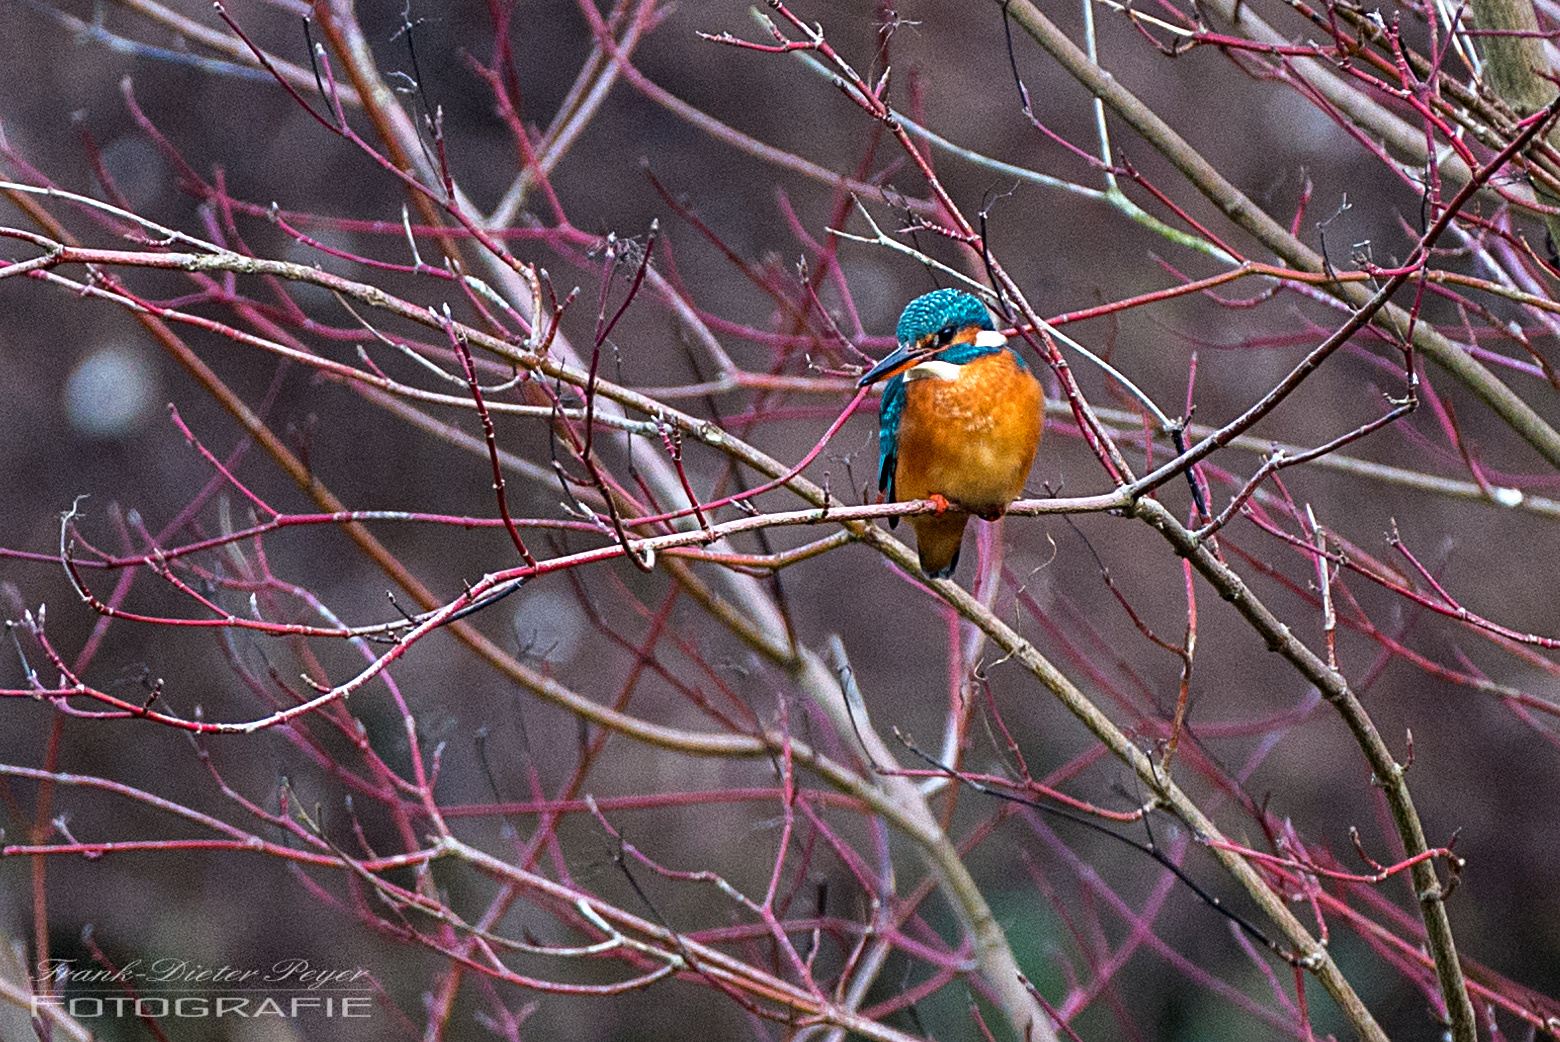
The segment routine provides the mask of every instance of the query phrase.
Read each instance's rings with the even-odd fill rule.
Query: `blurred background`
[[[716,1],[665,8],[549,179],[574,230],[641,241],[658,220],[656,264],[744,372],[817,377],[815,390],[665,393],[675,407],[719,421],[783,462],[800,459],[849,401],[848,366],[859,363],[821,316],[868,356],[882,356],[904,303],[948,280],[891,250],[845,241],[812,309],[802,289],[834,227],[870,233],[837,184],[709,133],[661,95],[786,155],[881,188],[867,203],[887,232],[905,226],[896,198],[924,199],[924,181],[858,107],[797,57],[724,47],[699,33],[768,40],[743,3]],[[138,214],[203,238],[213,225],[168,150],[237,200],[299,216],[306,233],[341,252],[407,264],[400,185],[363,152],[325,130],[267,77],[246,75],[132,5],[0,0],[0,106],[10,177],[106,198],[96,165]],[[1338,660],[1401,760],[1412,731],[1411,785],[1432,846],[1451,842],[1468,863],[1449,908],[1462,955],[1540,994],[1560,995],[1560,870],[1552,853],[1560,774],[1552,713],[1436,675],[1427,663],[1553,704],[1560,691],[1548,652],[1490,639],[1355,577],[1358,609],[1420,661],[1346,627]],[[62,513],[78,501],[81,536],[114,553],[121,523],[159,533],[195,500],[213,473],[170,419],[169,402],[203,445],[225,460],[244,444],[243,430],[125,311],[34,280],[0,282],[0,547],[57,554]],[[1293,991],[1288,966],[1245,951],[1226,921],[1134,849],[1063,822],[1014,813],[967,856],[1026,973],[1058,1004],[1096,954],[1123,944],[1131,929],[1104,894],[1156,910],[1151,933],[1070,1024],[1082,1039],[1295,1038],[1275,991]],[[371,1020],[161,1024],[170,1039],[419,1037],[445,958],[365,925],[343,877],[241,852],[158,850],[49,860],[45,893],[53,954],[91,963],[82,930],[112,958],[267,966],[284,957],[368,967],[380,985]],[[1209,46],[1167,58],[1125,19],[1098,8],[1100,61],[1274,217],[1299,235],[1340,269],[1404,259],[1419,233],[1421,193],[1296,90]],[[1236,840],[1267,848],[1247,799],[1356,871],[1350,828],[1379,862],[1402,856],[1370,770],[1340,720],[1204,585],[1188,721],[1198,750],[1183,782]],[[1188,618],[1181,562],[1146,525],[1092,515],[1006,519],[999,609],[1147,748],[1162,740],[1178,694],[1182,661],[1144,638],[1101,577],[1103,568],[1153,632],[1179,644]],[[1037,778],[1087,755],[1096,741],[1023,671],[988,651],[973,681],[949,648],[969,638],[941,604],[871,550],[850,544],[765,579],[806,647],[840,634],[873,721],[936,750],[954,688],[995,703]],[[892,13],[869,3],[798,4],[863,76],[891,67],[893,105],[977,154],[1098,190],[1103,176],[1022,114],[1015,70],[1049,132],[1097,154],[1091,98],[1016,29],[1011,65],[1001,6],[902,1]],[[798,697],[793,683],[656,574],[617,562],[544,578],[472,620],[509,653],[601,703],[616,699],[663,607],[662,665],[635,688],[628,711],[658,723],[708,730],[710,719],[679,685],[733,698],[766,723]],[[190,346],[350,508],[494,517],[488,460],[297,364],[191,329]],[[1286,493],[1363,553],[1386,561],[1392,531],[1464,605],[1518,632],[1557,635],[1555,515],[1309,465],[1282,474]],[[203,742],[146,722],[57,719],[45,701],[0,700],[0,763],[73,772],[137,787],[285,841],[223,794],[212,774],[264,810],[324,807],[327,831],[347,830],[343,778],[282,730]],[[442,743],[441,801],[466,839],[502,857],[535,828],[535,815],[478,809],[557,793],[574,769],[583,727],[436,633],[395,667],[427,753]],[[1224,423],[1274,385],[1341,317],[1306,294],[1240,283],[1066,326],[1174,415]],[[1105,204],[935,149],[935,169],[965,213],[985,212],[991,248],[1042,315],[1059,316],[1224,271],[1217,259],[1165,240]],[[471,70],[495,53],[490,4],[455,3],[400,5],[358,5],[376,65],[410,110],[440,109],[450,172],[478,211],[492,213],[512,187],[521,161],[487,84]],[[83,679],[138,704],[157,677],[169,712],[235,721],[264,711],[239,674],[297,676],[304,653],[286,641],[116,621],[101,637]],[[504,1037],[493,1010],[524,1014],[518,1038],[785,1038],[707,986],[666,982],[617,997],[569,997],[469,982],[440,1038]],[[1468,483],[1470,455],[1494,484],[1552,496],[1557,475],[1482,405],[1432,367],[1423,374],[1440,401],[1346,449],[1350,456]],[[716,801],[613,812],[624,837],[671,869],[716,871],[749,894],[763,893],[777,842],[774,801]],[[1395,348],[1361,335],[1255,431],[1262,441],[1316,445],[1370,420],[1406,388]],[[615,839],[583,813],[560,824],[551,868],[632,911],[691,932],[735,916],[713,889],[620,871]],[[525,125],[546,133],[591,54],[594,34],[578,5],[549,0],[513,4],[507,36]],[[316,527],[267,537],[266,564],[351,624],[393,620],[384,576],[341,532]],[[650,393],[713,379],[711,359],[663,297],[642,292],[613,332],[602,375]],[[598,798],[774,786],[772,763],[691,759],[613,738],[584,787]],[[388,524],[374,533],[442,599],[517,560],[502,531]],[[1308,645],[1322,647],[1314,564],[1240,519],[1224,533],[1226,558]],[[1439,1038],[1437,1015],[1417,981],[1357,930],[1334,923],[1330,950],[1393,1038]],[[130,798],[60,786],[51,812],[75,841],[206,838],[213,833]],[[100,625],[56,563],[0,557],[8,619],[45,604],[52,643],[71,660]],[[466,307],[449,284],[376,270],[302,245],[262,217],[238,214],[235,231],[249,251],[376,282],[420,305]],[[589,350],[603,256],[584,240],[512,237],[514,254],[546,269],[559,293],[583,287],[560,332]],[[1028,491],[1086,496],[1110,485],[1064,412],[1054,412]],[[850,503],[877,480],[876,424],[868,403],[806,472]],[[1114,155],[1257,261],[1265,257],[1124,126],[1112,123]],[[839,916],[866,916],[864,891],[849,866],[823,843],[788,887]],[[886,1022],[937,1039],[978,1039],[968,987],[956,980]],[[266,51],[307,68],[308,37],[290,6],[235,0],[228,11]],[[1516,320],[1541,354],[1555,345],[1529,314],[1495,300],[1484,315],[1433,299],[1423,313],[1452,337]],[[34,937],[33,860],[0,858],[0,927],[17,942]],[[370,686],[349,704],[387,764],[408,771],[408,742],[383,688]],[[1074,796],[1118,810],[1141,801],[1129,770],[1097,756],[1065,783]],[[1153,832],[1209,890],[1245,912],[1250,906],[1210,857],[1162,817]],[[286,475],[253,448],[233,462],[239,478],[278,510],[315,509]],[[38,783],[0,777],[6,844],[30,841]],[[556,445],[544,421],[501,421],[502,446],[549,472]],[[923,874],[913,854],[842,813],[843,841],[894,859],[905,894]],[[516,515],[566,518],[557,483],[510,475]],[[246,524],[247,505],[226,488],[170,539]],[[471,872],[438,877],[449,904],[477,917],[495,885]],[[982,709],[971,729],[968,768],[1000,774],[1006,756]],[[149,615],[192,616],[188,599],[147,578],[126,606]],[[1213,459],[1216,510],[1261,461],[1232,449]],[[355,325],[327,292],[292,285],[289,299],[325,327]],[[924,981],[924,967],[896,953],[869,1000],[881,1002]],[[37,651],[18,639],[0,650],[0,688],[21,689]],[[689,443],[686,469],[701,493],[723,481],[725,457]],[[182,275],[130,272],[136,292],[168,302],[194,290]],[[972,255],[922,230],[903,239],[979,280]],[[791,528],[737,542],[749,554],[800,546],[827,531]],[[1074,357],[1083,391],[1101,408],[1130,408],[1120,391]],[[950,830],[965,838],[1000,809],[967,791]],[[1516,370],[1501,373],[1546,417],[1559,415],[1548,384]],[[1318,985],[1307,992],[1316,1035],[1351,1033]],[[92,246],[134,247],[81,212],[55,209]],[[319,641],[308,647],[332,677],[362,666],[353,649]],[[504,930],[568,940],[548,915],[515,910]],[[362,801],[362,828],[385,851],[398,847],[394,823]],[[958,920],[935,896],[920,909],[926,924],[956,945]],[[552,227],[556,214],[534,189],[512,227]],[[310,349],[353,365],[360,337],[309,340]],[[536,537],[543,558],[601,542],[559,532]],[[602,448],[624,475],[656,438]],[[144,1023],[88,1023],[104,1039],[156,1037]],[[614,981],[613,965],[540,969],[525,972]],[[168,8],[219,32],[210,4],[172,0]],[[1399,877],[1375,889],[1413,917],[1411,886]],[[1077,5],[1045,5],[1047,15],[1082,40]],[[1425,40],[1421,11],[1398,6],[1406,38]],[[443,409],[440,421],[478,436],[472,414]],[[825,948],[817,976],[838,972],[848,949]],[[1184,518],[1190,499],[1180,481],[1162,499]],[[284,313],[281,294],[255,282],[245,291]],[[0,202],[0,224],[31,227],[16,206]],[[1145,190],[1126,186],[1139,205],[1175,221]],[[408,379],[416,370],[382,351],[375,361]],[[974,584],[975,524],[959,580]],[[827,752],[849,742],[820,730],[808,736]],[[801,505],[779,492],[758,500],[768,510]],[[5,260],[36,255],[12,239]]]

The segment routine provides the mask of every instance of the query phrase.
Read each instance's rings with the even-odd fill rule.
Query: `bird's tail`
[[[909,519],[916,532],[920,568],[929,578],[950,578],[958,562],[964,530],[970,516],[962,511],[950,510],[942,515],[913,516]]]

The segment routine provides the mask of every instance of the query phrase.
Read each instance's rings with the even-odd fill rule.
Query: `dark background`
[[[84,134],[139,213],[196,235],[202,231],[174,169],[128,117],[121,84],[203,177],[220,166],[234,197],[314,214],[398,221],[403,194],[386,174],[304,115],[280,89],[85,40],[32,3],[2,0],[0,115],[10,148],[62,187],[97,195]],[[188,503],[211,473],[161,409],[170,401],[208,447],[226,457],[240,437],[230,419],[120,311],[14,278],[0,285],[0,546],[45,553],[57,548],[60,512],[85,493],[83,531],[111,546],[110,503],[138,511],[155,532]],[[1463,954],[1542,992],[1560,993],[1553,726],[1521,722],[1499,702],[1395,660],[1363,692],[1380,729],[1400,757],[1413,730],[1412,786],[1433,846],[1455,836],[1469,867],[1449,908]],[[684,288],[708,312],[761,329],[775,326],[775,304],[656,193],[646,168],[749,264],[785,272],[808,250],[785,223],[781,197],[815,240],[834,219],[834,189],[720,144],[621,82],[553,177],[571,221],[585,232],[639,236],[658,217]],[[205,963],[267,964],[282,956],[369,966],[413,1026],[441,960],[365,931],[348,910],[319,903],[278,862],[234,854],[156,852],[50,862],[49,905],[56,954],[83,959],[83,926],[117,959],[175,956]],[[1408,249],[1419,197],[1322,115],[1282,85],[1252,79],[1210,48],[1170,61],[1122,22],[1101,16],[1104,63],[1257,201],[1287,224],[1307,177],[1313,193],[1303,238],[1348,198],[1328,243],[1365,244],[1381,262]],[[1180,663],[1141,639],[1100,580],[1091,546],[1151,627],[1175,641],[1186,619],[1180,564],[1143,526],[1095,516],[1007,521],[1008,564],[1097,672],[1091,676],[1031,619],[1023,628],[1077,678],[1169,708]],[[1391,525],[1470,607],[1522,632],[1556,633],[1554,520],[1305,468],[1284,477],[1296,501],[1378,558]],[[275,389],[268,422],[306,446],[311,465],[351,506],[491,515],[486,460],[457,452],[329,384],[218,339],[191,340],[251,404]],[[937,155],[939,174],[968,213],[989,202],[992,248],[1045,315],[1165,287],[1218,266],[1152,236],[1105,206]],[[642,74],[732,128],[836,171],[855,173],[871,124],[840,92],[790,59],[701,41],[698,31],[762,38],[741,2],[680,5],[635,52]],[[1178,414],[1195,350],[1197,420],[1214,424],[1234,415],[1287,370],[1336,314],[1290,294],[1248,311],[1189,297],[1069,329]],[[879,729],[895,725],[932,742],[946,708],[947,623],[867,549],[848,547],[784,573],[801,641],[842,634]],[[902,2],[894,46],[895,102],[969,149],[1094,187],[1100,176],[1028,125],[1019,110],[997,5]],[[532,765],[550,790],[566,775],[575,721],[502,684],[439,636],[403,660],[397,674],[427,739],[449,743],[440,793],[452,805],[494,798],[472,740],[480,728],[500,796],[522,799]],[[1325,706],[1289,729],[1243,785],[1351,864],[1350,825],[1383,862],[1397,849],[1365,761]],[[462,51],[485,60],[493,45],[485,4],[414,5],[416,54],[427,99],[442,107],[453,173],[479,207],[492,207],[515,175],[514,146]],[[1283,1038],[1145,949],[1075,1026],[1083,1038]],[[1049,837],[1011,825],[970,859],[1028,971],[1053,999],[1074,942],[1035,892],[1034,871],[1071,893],[1080,885]],[[526,1038],[746,1038],[761,1030],[705,988],[667,984],[618,999],[539,998]],[[1192,723],[1260,718],[1310,704],[1307,686],[1203,586]],[[169,705],[239,719],[254,709],[211,637],[118,623],[87,673],[97,686],[133,693],[143,673],[169,678]],[[59,764],[231,814],[184,736],[145,725],[67,721]],[[478,622],[592,696],[609,699],[629,659],[593,630],[561,577]],[[716,806],[622,816],[629,837],[677,868],[708,866],[761,893],[772,847],[768,807]],[[1370,343],[1337,356],[1257,432],[1281,442],[1316,444],[1371,418],[1402,383],[1366,357]],[[586,21],[568,2],[519,3],[512,32],[527,122],[546,127],[591,45]],[[348,621],[384,618],[384,580],[339,534],[312,531],[266,543],[274,572],[308,586]],[[1379,624],[1439,663],[1469,659],[1501,682],[1553,700],[1556,677],[1356,580],[1351,587]],[[1038,776],[1088,747],[1089,736],[1016,666],[990,665],[992,691]],[[596,794],[770,784],[767,765],[688,761],[625,745],[591,779]],[[501,535],[404,528],[381,534],[443,597],[513,560]],[[1268,988],[1220,918],[1178,887],[1156,931],[1181,955],[1265,1002]],[[340,798],[279,736],[209,743],[228,783],[274,811],[283,776],[308,801]],[[907,257],[848,243],[839,256],[876,354],[904,302],[936,283]],[[622,383],[660,387],[698,378],[666,307],[646,295],[616,333]],[[1437,1037],[1423,997],[1340,928],[1332,951],[1394,1038]],[[131,802],[63,789],[55,801],[78,840],[207,834]],[[0,576],[31,609],[45,603],[56,646],[78,650],[96,622],[54,566],[0,559]],[[1039,117],[1056,133],[1092,151],[1089,97],[1023,39],[1016,57]],[[1539,495],[1556,483],[1535,456],[1432,370],[1484,464]],[[785,684],[687,605],[675,617],[760,716],[771,717]],[[1349,450],[1406,467],[1467,478],[1429,409]],[[107,433],[70,411],[66,384],[84,360],[115,351],[108,401],[144,398],[145,408]],[[1132,903],[1141,903],[1156,875],[1137,853],[1062,824],[1059,838]],[[1053,425],[1028,487],[1104,492],[1105,477],[1075,437]],[[585,817],[563,826],[575,878],[635,909],[601,830]],[[588,344],[599,268],[581,256],[518,242],[516,253],[546,266],[559,288],[586,287],[564,330]],[[875,476],[875,424],[865,416],[851,423],[809,474],[859,488]],[[45,704],[0,702],[0,761],[39,767],[52,718]],[[809,448],[845,400],[805,396],[795,419],[768,421],[752,440],[783,460]],[[879,37],[871,4],[804,6],[862,71]],[[265,48],[301,63],[307,50],[298,19],[276,7],[239,1],[229,9]],[[1116,148],[1197,217],[1232,235],[1146,145],[1114,125]],[[0,861],[0,923],[14,939],[31,936],[29,861]],[[359,11],[384,71],[410,67],[396,4],[362,4]],[[920,1005],[925,1030],[943,1039],[976,1037],[957,986]],[[1304,587],[1315,571],[1275,541],[1237,523],[1228,538]],[[404,764],[404,737],[379,692],[351,704],[393,764]],[[581,577],[599,601],[623,583],[654,609],[669,581],[618,566]],[[190,1038],[392,1037],[381,1011],[362,1035],[306,1022]],[[1315,648],[1321,635],[1316,611],[1277,583],[1254,577],[1259,593]],[[650,882],[683,928],[722,920],[717,899]],[[1078,795],[1118,807],[1132,798],[1129,774],[1104,762],[1077,780]],[[241,476],[282,509],[308,509],[293,486],[254,451]],[[338,266],[251,219],[242,228],[256,254]],[[177,48],[171,35],[110,4],[106,26],[124,37]],[[686,725],[697,719],[669,688],[653,686],[637,713]],[[321,231],[337,247],[405,261],[399,239]],[[6,783],[6,841],[21,842],[35,787]],[[1377,647],[1344,633],[1339,662],[1355,682],[1373,671]],[[517,512],[557,516],[557,489],[514,482]],[[1237,773],[1261,739],[1208,739],[1207,751]],[[1240,900],[1206,855],[1193,850],[1187,865],[1227,899]],[[722,343],[745,368],[767,368],[768,348],[733,337]],[[1308,993],[1318,1031],[1349,1031],[1316,986]],[[473,818],[468,835],[489,849],[505,850],[504,823]],[[546,464],[541,428],[514,425],[511,445]],[[189,607],[147,585],[139,609],[184,614]],[[462,1003],[447,1037],[489,1038]],[[477,909],[491,884],[465,878],[451,899]],[[22,685],[20,661],[0,650],[0,687]],[[302,290],[295,299],[342,325],[329,298]],[[1078,366],[1087,394],[1116,405],[1098,374]],[[719,460],[691,454],[694,480],[713,481]],[[184,292],[172,277],[136,282],[150,295]],[[1217,461],[1245,477],[1257,457],[1228,453]],[[1519,389],[1550,417],[1554,403],[1530,381]],[[1407,882],[1387,881],[1382,892],[1410,909]],[[960,255],[923,235],[917,243],[953,264]],[[1216,819],[1246,820],[1203,791]],[[207,4],[182,3],[188,16],[215,25]],[[972,766],[996,764],[989,742],[978,743]],[[813,533],[778,532],[776,545],[795,545]],[[1076,30],[1073,7],[1047,13]],[[919,195],[911,169],[892,181]],[[1184,485],[1164,496],[1184,514]],[[538,997],[504,992],[512,1010]],[[969,821],[990,809],[966,796]],[[351,652],[321,650],[345,670]]]

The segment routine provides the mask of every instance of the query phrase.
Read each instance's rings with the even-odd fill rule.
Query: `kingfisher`
[[[964,531],[971,514],[994,522],[1021,494],[1041,439],[1043,394],[1034,373],[995,326],[985,306],[971,294],[944,288],[916,298],[905,307],[896,327],[897,348],[859,378],[859,388],[887,379],[880,407],[880,487],[889,502],[930,499],[940,508],[934,514],[912,516],[921,570],[930,578],[950,578],[957,566]]]

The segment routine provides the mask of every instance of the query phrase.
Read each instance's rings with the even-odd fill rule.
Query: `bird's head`
[[[907,305],[901,315],[896,330],[897,348],[860,378],[857,387],[865,387],[933,359],[955,345],[972,344],[988,347],[999,347],[1006,341],[996,329],[987,309],[976,297],[958,290],[942,289],[918,297]]]

